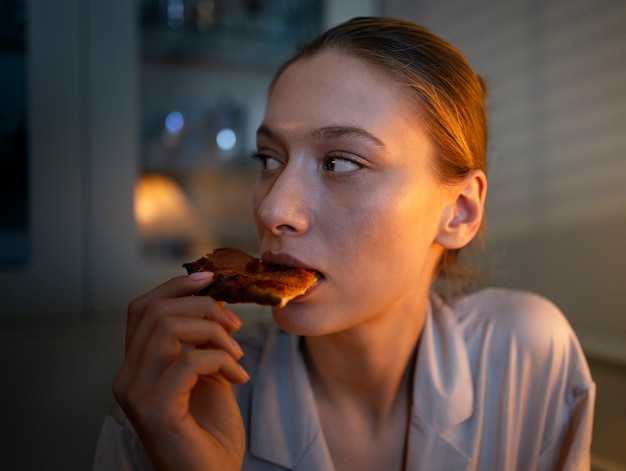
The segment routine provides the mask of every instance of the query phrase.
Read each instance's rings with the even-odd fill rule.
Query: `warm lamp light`
[[[134,214],[142,238],[158,240],[168,240],[187,239],[191,238],[194,227],[194,215],[188,200],[180,186],[169,176],[158,174],[149,174],[141,177],[135,187]]]

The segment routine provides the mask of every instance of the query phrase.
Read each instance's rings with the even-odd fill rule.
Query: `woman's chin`
[[[298,302],[292,301],[282,308],[278,307],[272,307],[272,313],[274,321],[282,330],[295,335],[304,336],[316,336],[334,334],[347,329],[351,326],[346,324],[347,319],[337,315],[339,311],[334,307],[333,303],[329,303],[321,306],[319,302],[313,302],[310,300],[305,302]]]
[[[272,307],[272,315],[275,323],[283,330],[289,333],[297,335],[310,335],[318,329],[314,326],[320,322],[315,320],[315,314],[313,309],[306,309],[303,303],[292,301],[283,307]]]
[[[272,313],[275,323],[283,330],[294,335],[307,336],[323,335],[331,332],[332,330],[329,325],[328,311],[321,309],[312,302],[298,301],[294,300],[283,307],[272,307]]]

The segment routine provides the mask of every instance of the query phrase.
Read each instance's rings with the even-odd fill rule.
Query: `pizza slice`
[[[309,269],[290,267],[266,263],[240,250],[232,248],[218,248],[211,253],[193,262],[184,263],[183,266],[189,274],[200,271],[209,271],[214,273],[214,279],[209,287],[197,294],[210,296],[216,300],[231,303],[253,303],[283,307],[291,300],[305,293],[316,283],[320,276],[317,271]]]

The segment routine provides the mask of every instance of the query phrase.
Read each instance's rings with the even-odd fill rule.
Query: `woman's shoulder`
[[[540,295],[527,291],[497,288],[486,288],[453,300],[450,305],[468,343],[473,345],[473,349],[489,348],[493,354],[511,355],[514,351],[532,362],[545,363],[549,358],[558,363],[562,361],[584,362],[581,348],[575,333],[563,312],[550,300]]]
[[[552,301],[541,295],[527,291],[504,288],[485,288],[475,292],[452,299],[449,305],[453,310],[458,321],[462,323],[479,323],[496,324],[503,329],[510,328],[524,331],[528,329],[535,333],[540,325],[545,329],[559,329],[572,330],[564,314]]]

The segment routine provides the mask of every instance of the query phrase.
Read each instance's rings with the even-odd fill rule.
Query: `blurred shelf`
[[[164,62],[170,65],[192,65],[201,63],[267,70],[272,70],[279,66],[283,61],[290,57],[297,47],[297,43],[276,37],[258,39],[249,35],[201,33],[190,31],[143,30],[143,60]]]

